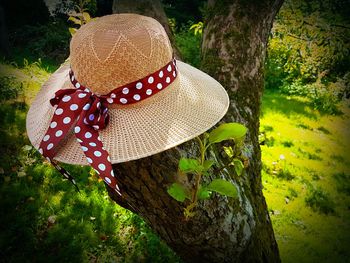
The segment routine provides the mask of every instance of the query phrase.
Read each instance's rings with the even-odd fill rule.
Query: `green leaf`
[[[33,147],[30,145],[26,145],[21,148],[25,151],[30,151]]]
[[[211,191],[207,190],[209,189],[204,188],[200,188],[197,193],[197,196],[199,200],[209,199],[211,195]]]
[[[71,15],[68,19],[68,21],[72,21],[74,24],[81,25],[81,20],[76,18],[72,16]]]
[[[225,140],[232,139],[237,139],[241,138],[246,135],[247,129],[247,128],[241,124],[237,123],[227,123],[220,125],[220,126],[209,133],[209,141],[212,145],[212,143],[217,143]]]
[[[186,198],[187,197],[186,190],[183,186],[178,183],[173,183],[167,190],[168,194],[174,198],[176,200],[180,202],[183,202]]]
[[[203,164],[203,168],[205,172],[206,171],[210,169],[210,167],[216,162],[213,160],[205,160]]]
[[[236,159],[233,159],[234,168],[237,174],[237,175],[241,175],[243,171],[244,167],[244,165],[241,160],[234,158]]]
[[[231,197],[237,197],[237,190],[235,186],[231,183],[225,180],[221,179],[214,179],[206,188],[209,190],[217,192],[220,194],[225,195]]]
[[[73,36],[77,30],[76,28],[71,28],[70,26],[69,31],[71,34]]]
[[[182,157],[179,161],[179,168],[182,172],[187,173],[199,172],[203,170],[203,167],[202,167],[197,159],[183,158]]]
[[[85,12],[83,12],[83,17],[85,21],[85,23],[89,22],[91,19],[91,15],[90,17],[89,13]]]

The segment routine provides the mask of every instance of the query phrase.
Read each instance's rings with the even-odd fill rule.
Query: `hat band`
[[[74,125],[74,132],[78,142],[79,142],[88,162],[96,171],[106,184],[112,188],[121,195],[112,167],[111,161],[108,153],[104,147],[97,130],[104,129],[109,123],[108,104],[118,104],[123,105],[136,103],[146,99],[156,94],[170,85],[177,78],[177,73],[176,60],[173,58],[169,63],[157,71],[143,78],[115,89],[105,95],[96,95],[88,88],[79,83],[76,79],[72,70],[69,72],[70,80],[76,89],[64,89],[58,90],[50,101],[51,105],[56,108],[49,127],[40,144],[39,151],[54,167],[77,187],[73,177],[64,169],[57,164],[53,159],[57,152],[58,146]]]

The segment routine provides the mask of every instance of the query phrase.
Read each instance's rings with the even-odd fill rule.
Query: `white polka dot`
[[[170,83],[170,77],[167,77],[166,79],[166,83]]]
[[[116,94],[112,93],[111,93],[110,97],[112,98],[116,98]]]
[[[167,70],[169,72],[171,72],[172,68],[171,65],[168,65]]]
[[[64,102],[68,102],[71,98],[70,96],[66,95],[62,98],[63,103]]]
[[[99,157],[103,154],[99,151],[94,151],[94,155],[97,157]]]
[[[147,89],[146,93],[147,95],[151,95],[152,94],[152,90],[151,89]]]
[[[95,147],[96,147],[96,143],[92,142],[90,142],[89,145]]]
[[[92,134],[90,132],[86,132],[85,134],[85,138],[91,138],[92,136]]]
[[[95,117],[94,114],[90,114],[89,117],[90,122],[91,121],[94,120]]]
[[[90,107],[91,105],[89,103],[87,104],[83,107],[83,110],[87,110],[91,108]]]
[[[174,70],[173,72],[173,76],[175,79],[176,75],[176,72]]]
[[[91,126],[96,130],[100,129],[99,128],[99,127],[100,126],[96,125]]]
[[[84,146],[81,147],[84,152],[88,151],[88,148]]]
[[[99,107],[100,109],[101,104],[99,101],[96,105],[98,109]]]
[[[71,118],[70,117],[66,117],[63,119],[63,123],[66,124],[67,124],[71,122]]]
[[[77,141],[80,143],[82,143],[82,140],[78,138],[77,137]]]
[[[49,135],[45,135],[43,139],[43,141],[48,141],[50,137]]]
[[[78,105],[76,104],[72,104],[70,107],[71,110],[74,111],[78,109]]]
[[[139,98],[141,98],[139,94],[136,94],[133,96],[134,100],[138,100],[137,101],[141,99]]]
[[[117,183],[115,186],[115,187],[117,191],[120,191],[120,189]]]
[[[58,130],[55,134],[56,137],[59,137],[63,134],[62,130]]]
[[[101,163],[101,164],[98,165],[98,168],[102,171],[104,171],[106,169],[105,165]]]
[[[71,81],[74,81],[75,77],[74,79],[74,75],[71,77]]]
[[[98,135],[97,139],[100,141],[101,141],[101,139]]]
[[[109,184],[111,183],[111,180],[107,177],[105,177],[105,181]]]
[[[80,128],[79,126],[76,126],[74,130],[75,133],[79,133],[81,129]]]
[[[80,98],[82,98],[86,97],[87,94],[85,93],[79,93],[78,96]]]
[[[53,121],[50,125],[51,128],[55,128],[57,126],[57,122],[55,122]]]
[[[158,83],[157,86],[158,89],[162,89],[162,84],[160,83]]]
[[[139,82],[136,84],[136,87],[137,89],[141,89],[143,85],[141,84],[143,83]]]
[[[107,156],[107,160],[110,162],[111,161],[110,156]]]
[[[129,92],[129,90],[126,86],[124,89],[123,87],[122,93],[124,94],[128,94]]]
[[[115,177],[114,172],[115,171],[111,170],[111,176],[114,177]]]
[[[162,70],[159,72],[159,77],[162,78],[164,74]]]
[[[148,79],[148,83],[150,83],[150,84],[154,82],[154,79],[151,75]]]
[[[80,84],[77,82],[75,85],[76,88],[80,88]]]
[[[84,91],[86,92],[90,92],[89,88],[85,88]]]
[[[47,146],[47,150],[49,150],[53,148],[53,143],[51,143]]]
[[[112,98],[107,98],[107,102],[111,104],[114,102]]]
[[[62,108],[58,108],[57,110],[56,108],[55,114],[57,115],[61,115],[63,113],[63,109]]]
[[[38,150],[40,154],[43,154],[43,149],[42,148],[38,148],[40,149]]]
[[[120,101],[121,103],[126,104],[127,103],[127,99],[123,98],[121,98]]]
[[[87,157],[86,160],[87,158],[88,163],[92,164],[91,163],[93,162],[91,158]]]

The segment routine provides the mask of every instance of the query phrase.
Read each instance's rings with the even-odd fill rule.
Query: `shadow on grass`
[[[309,118],[314,120],[318,119],[318,116],[310,110],[312,107],[311,103],[303,100],[296,97],[287,96],[283,96],[276,92],[266,91],[263,98],[263,102],[266,106],[262,112],[262,118],[265,113],[272,111],[280,113],[285,115],[290,118],[292,115],[302,115]]]
[[[43,163],[43,159],[37,151],[31,147],[25,131],[25,118],[28,108],[26,104],[18,101],[14,98],[10,101],[3,100],[0,96],[0,197],[0,262],[181,262],[178,258],[150,229],[140,217],[122,208],[110,201],[104,185],[94,176],[90,174],[90,167],[64,165],[74,176],[82,193],[77,193],[71,183],[65,179],[48,163]]]

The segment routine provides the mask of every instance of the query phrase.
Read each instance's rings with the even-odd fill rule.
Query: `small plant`
[[[211,159],[206,159],[206,152],[214,144],[219,143],[225,140],[234,140],[237,149],[233,150],[229,147],[225,147],[225,151],[232,159],[229,165],[233,165],[235,171],[238,176],[242,174],[244,167],[242,154],[240,149],[247,130],[243,125],[236,123],[227,123],[221,125],[209,133],[204,133],[201,140],[200,136],[196,138],[199,145],[200,155],[197,159],[187,158],[181,158],[179,162],[179,176],[186,176],[188,173],[194,175],[194,185],[192,189],[188,189],[183,185],[179,183],[173,183],[168,189],[168,193],[176,200],[180,202],[190,201],[184,211],[185,218],[187,220],[194,215],[194,210],[197,204],[198,200],[202,200],[209,199],[214,191],[222,195],[235,198],[237,195],[237,190],[235,185],[230,182],[223,179],[213,179],[209,184],[205,185],[201,184],[202,176],[209,176],[209,170],[217,163]]]
[[[195,24],[194,24],[190,27],[190,31],[193,30],[194,34],[195,35],[200,34],[198,35],[202,35],[203,29],[203,22],[199,22]]]
[[[75,25],[79,26],[79,27],[87,23],[92,19],[90,15],[87,11],[88,11],[86,7],[91,1],[92,0],[79,0],[79,2],[78,4],[74,6],[76,10],[76,12],[69,15],[68,21],[72,21]],[[69,31],[71,34],[72,36],[77,30],[77,28],[71,27],[70,26]]]
[[[190,30],[188,30],[189,25],[185,25],[180,28],[179,31],[174,34],[175,35],[175,39],[176,45],[181,53],[183,61],[192,65],[199,68],[201,60],[200,56],[201,44],[201,35],[197,34],[198,35],[194,35]]]

